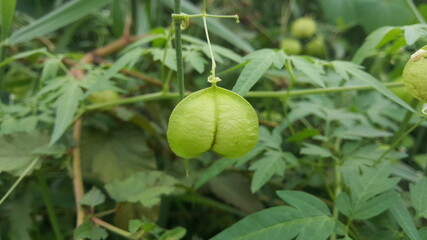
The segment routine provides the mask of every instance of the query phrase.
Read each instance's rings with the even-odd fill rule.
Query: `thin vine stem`
[[[182,20],[174,20],[175,22],[175,44],[176,52],[177,72],[177,76],[179,92],[179,98],[182,100],[184,97],[184,73],[183,69],[182,52],[181,28],[181,24]],[[175,0],[174,4],[174,8],[175,14],[180,14],[181,12],[181,1],[179,0]]]
[[[413,1],[414,0],[406,0],[406,1],[414,15],[415,15],[418,21],[423,24],[426,24],[426,21],[425,20],[418,10]]]
[[[31,171],[38,161],[39,161],[40,157],[37,157],[32,161],[22,173],[19,177],[11,187],[1,199],[0,202],[0,206],[8,197],[15,189],[27,174]]]

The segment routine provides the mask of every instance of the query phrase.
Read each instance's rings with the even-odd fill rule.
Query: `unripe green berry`
[[[281,48],[286,53],[290,55],[296,55],[300,54],[302,50],[302,46],[300,42],[296,39],[292,38],[284,38],[281,42],[280,46]]]
[[[315,21],[310,17],[303,17],[297,19],[292,23],[291,28],[291,35],[298,38],[308,38],[314,35],[317,29],[317,26]]]
[[[405,66],[402,75],[404,84],[410,94],[419,100],[425,103],[427,102],[427,58],[426,60],[427,54],[427,46],[425,46],[414,54],[411,57]]]

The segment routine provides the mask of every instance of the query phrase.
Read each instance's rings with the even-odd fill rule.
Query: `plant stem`
[[[291,97],[307,95],[315,94],[319,94],[352,91],[371,90],[374,88],[369,85],[360,85],[362,86],[339,87],[308,89],[284,91],[278,91],[274,92],[270,91],[261,91],[249,92],[243,97],[250,98],[276,98]],[[93,104],[84,107],[83,111],[90,111],[99,109],[107,107],[111,107],[124,104],[130,104],[138,102],[158,100],[166,99],[170,99],[179,97],[179,93],[169,92],[165,92],[161,91],[161,92],[150,93],[142,95],[126,98],[121,99],[109,102]],[[385,83],[384,86],[391,88],[396,87],[400,87],[404,83],[394,82],[392,83]]]
[[[76,144],[72,151],[73,157],[73,182],[75,197],[77,216],[76,225],[78,226],[84,222],[85,214],[84,210],[80,202],[80,201],[84,194],[84,187],[82,178],[81,167],[81,159],[80,144],[83,118],[81,117],[77,119],[74,125],[73,138]]]
[[[184,78],[183,67],[182,54],[181,33],[181,24],[182,20],[174,20],[175,22],[175,46],[176,50],[177,70],[177,75],[179,91],[179,98],[182,100],[184,97]],[[176,14],[180,14],[181,12],[181,1],[179,0],[175,0],[174,5]]]
[[[426,24],[426,21],[425,20],[418,10],[413,1],[414,0],[406,0],[406,1],[414,15],[415,15],[418,21],[423,24]]]
[[[28,173],[29,171],[33,169],[33,168],[40,158],[38,157],[32,161],[22,173],[19,177],[11,187],[1,199],[0,202],[0,206],[7,198],[14,190]]]
[[[94,223],[107,229],[110,231],[115,233],[128,239],[136,239],[133,235],[133,234],[129,232],[117,227],[106,222],[96,217],[92,217],[91,219]]]
[[[38,182],[44,202],[48,213],[49,220],[50,222],[56,238],[58,240],[63,240],[64,238],[60,230],[57,218],[52,201],[51,196],[50,198],[48,187],[45,176],[39,171],[37,171],[36,174]]]
[[[209,77],[208,80],[209,82],[213,81],[212,83],[215,84],[216,82],[216,64],[213,53],[212,46],[210,40],[207,24],[206,17],[206,0],[204,0],[203,3],[202,17],[204,26],[205,36],[206,34],[207,43],[211,59],[211,63],[212,67],[211,68],[211,72],[212,76],[211,81],[209,81]]]

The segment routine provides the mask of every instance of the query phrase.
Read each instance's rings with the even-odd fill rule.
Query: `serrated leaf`
[[[49,138],[47,135],[37,131],[29,133],[16,133],[9,135],[5,135],[0,137],[0,172],[6,171],[16,176],[19,176],[29,164],[33,161],[37,154],[33,152],[40,148],[47,145]]]
[[[106,230],[94,224],[90,220],[86,220],[86,221],[77,227],[74,232],[74,240],[84,239],[93,240],[100,240],[105,239],[109,236]]]
[[[289,240],[293,239],[302,240],[322,240],[327,239],[334,229],[335,221],[329,216],[325,214],[327,210],[321,201],[305,193],[300,193],[293,191],[280,191],[280,194],[290,201],[289,203],[297,208],[287,206],[273,207],[250,215],[246,217],[238,222],[212,238],[212,240],[258,240],[262,239],[275,240]],[[302,209],[314,202],[315,207],[310,206],[310,210],[316,209],[314,212]]]
[[[120,202],[138,202],[147,207],[151,207],[160,202],[160,197],[163,195],[167,195],[173,193],[175,190],[175,186],[178,182],[176,179],[162,172],[158,171],[145,171],[137,173],[126,179],[122,181],[115,181],[111,183],[105,185],[106,190],[113,199]]]
[[[351,75],[358,80],[367,84],[371,86],[383,95],[401,106],[414,113],[414,109],[401,99],[394,94],[380,82],[372,76],[361,69],[362,67],[353,63],[342,61],[331,61],[335,69],[339,68],[341,72],[346,72]]]
[[[303,146],[305,146],[301,148],[300,153],[306,155],[313,155],[325,158],[333,156],[331,152],[327,149],[313,144],[307,143],[303,143]]]
[[[361,64],[366,57],[370,54],[373,49],[375,49],[382,40],[387,33],[392,30],[396,28],[394,27],[381,27],[370,34],[366,39],[364,43],[358,50],[354,56],[352,60],[352,62],[356,63],[357,64]]]
[[[144,49],[135,49],[129,52],[128,52],[122,56],[117,60],[114,63],[102,77],[102,81],[107,81],[123,68],[126,67],[130,68],[133,66],[143,53]]]
[[[138,219],[131,219],[129,222],[128,226],[129,230],[131,233],[135,233],[141,229],[146,232],[150,232],[155,229],[156,225],[154,223],[148,222],[144,222]]]
[[[301,211],[309,212],[313,216],[320,216],[324,215],[329,216],[331,215],[330,211],[325,203],[320,200],[312,195],[299,191],[286,190],[277,191],[277,194],[281,199],[297,209]]]
[[[410,184],[410,191],[411,201],[414,208],[415,208],[417,217],[422,217],[427,219],[427,178],[423,178],[423,179],[419,181],[414,184]]]
[[[295,56],[294,56],[289,57],[289,58],[296,69],[302,72],[309,77],[310,80],[314,83],[322,87],[325,87],[325,84],[323,80],[323,76],[325,72],[322,65],[317,64],[309,61],[304,58],[305,57]]]
[[[199,74],[203,73],[205,69],[206,60],[201,56],[199,52],[193,51],[187,51],[183,54],[187,63],[191,65]]]
[[[105,195],[97,188],[96,187],[92,187],[92,189],[83,196],[80,201],[81,204],[86,205],[92,207],[94,207],[100,204],[104,203],[105,199]]]
[[[183,238],[186,234],[186,229],[182,227],[175,227],[175,228],[168,230],[160,236],[159,240],[178,240]]]
[[[175,50],[171,48],[162,49],[156,48],[153,48],[149,49],[150,52],[153,56],[153,60],[162,62],[163,64],[172,70],[176,71],[176,57]],[[166,50],[166,54],[165,56],[165,52]]]
[[[351,216],[353,219],[362,220],[371,218],[380,214],[392,206],[394,203],[399,197],[396,192],[391,192],[387,193],[384,193],[370,199],[366,201],[362,202],[354,207],[352,210]]]
[[[56,112],[55,123],[50,143],[51,144],[55,143],[63,134],[73,121],[75,113],[76,113],[79,105],[79,103],[82,98],[84,94],[82,90],[76,81],[70,80],[67,85],[63,87],[64,92],[58,99],[56,103]]]
[[[70,1],[62,5],[58,8],[40,18],[26,26],[16,31],[10,36],[9,40],[9,44],[13,45],[27,41],[31,40],[37,37],[43,36],[77,20],[92,13],[97,11],[110,3],[110,0],[93,0],[89,1],[79,0],[73,0],[75,1]]]
[[[274,175],[283,176],[286,168],[286,165],[281,152],[277,151],[267,151],[262,158],[251,165],[249,169],[254,171],[254,173],[251,184],[251,190],[254,194],[256,192],[270,180]]]
[[[267,49],[257,51],[258,55],[250,60],[250,62],[246,64],[244,68],[238,78],[232,90],[240,95],[245,95],[261,78],[264,74],[270,67],[272,64],[272,56],[276,54],[273,50]]]
[[[393,205],[391,206],[390,211],[396,221],[400,226],[406,234],[410,240],[421,240],[420,236],[412,219],[409,212],[404,203],[402,199],[397,199],[399,200],[395,201]]]

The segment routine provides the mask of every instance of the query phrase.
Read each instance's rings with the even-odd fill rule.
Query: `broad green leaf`
[[[312,195],[299,191],[285,190],[281,190],[276,193],[281,199],[297,209],[301,211],[309,212],[312,216],[320,216],[324,215],[329,216],[331,215],[330,211],[325,203],[320,200]]]
[[[356,63],[357,64],[361,64],[365,58],[371,54],[372,50],[374,50],[383,39],[386,34],[390,31],[396,28],[394,27],[381,27],[370,34],[366,39],[364,43],[358,50],[354,56],[352,60],[352,62]]]
[[[94,187],[92,187],[92,189],[84,195],[80,201],[81,204],[86,205],[92,207],[94,207],[98,205],[103,203],[105,200],[105,196],[98,188]]]
[[[255,171],[251,183],[251,190],[254,194],[256,192],[270,180],[274,175],[283,176],[286,169],[286,165],[281,151],[267,151],[261,159],[255,162],[250,166],[249,170]]]
[[[304,147],[302,147],[300,153],[306,155],[312,155],[322,157],[322,158],[331,157],[333,156],[331,152],[327,149],[313,144],[307,143],[303,143]]]
[[[366,125],[359,125],[351,127],[348,129],[340,131],[336,131],[334,134],[337,136],[345,138],[355,139],[368,138],[372,138],[389,137],[393,135],[392,133],[374,128],[372,126],[368,125],[364,124]]]
[[[219,37],[223,39],[234,46],[242,50],[248,52],[252,52],[254,49],[248,42],[243,39],[237,34],[225,26],[223,22],[227,21],[226,24],[236,24],[234,20],[230,19],[218,21],[217,19],[207,18],[207,23],[209,31]],[[188,0],[181,0],[181,12],[188,14],[200,14],[201,10]],[[160,1],[171,9],[174,9],[174,0],[162,0]],[[201,18],[193,18],[194,22],[200,26],[203,26],[203,22]]]
[[[162,172],[158,171],[146,171],[137,173],[126,179],[122,181],[114,181],[105,185],[106,190],[113,199],[119,202],[138,202],[147,207],[151,207],[160,202],[160,197],[163,195],[167,195],[173,193],[175,190],[175,186],[178,182],[176,179]]]
[[[0,1],[0,30],[1,28],[0,37],[0,42],[8,37],[11,31],[12,27],[13,20],[16,4],[16,0],[4,0]]]
[[[282,69],[284,65],[287,58],[287,57],[283,51],[282,50],[278,50],[272,57],[273,64],[278,70]]]
[[[144,222],[138,219],[131,219],[129,222],[129,227],[128,227],[130,232],[133,233],[134,233],[140,230],[144,230],[145,232],[149,232],[155,229],[156,225],[154,223],[148,222]]]
[[[267,49],[257,51],[258,55],[250,60],[250,63],[246,64],[243,70],[239,76],[232,90],[240,95],[244,95],[259,81],[264,74],[270,67],[272,64],[272,56],[276,54],[273,50]]]
[[[93,0],[89,1],[83,0],[75,0],[67,2],[60,7],[47,14],[26,26],[14,32],[10,37],[8,43],[12,45],[29,41],[37,37],[43,36],[90,14],[98,11],[102,8],[109,4],[112,0]]]
[[[398,199],[400,200],[395,201],[393,205],[391,206],[390,211],[396,221],[400,226],[406,234],[409,239],[412,240],[422,240],[411,217],[409,212],[403,201],[404,200]]]
[[[83,132],[81,141],[82,169],[84,175],[102,182],[107,183],[116,180],[123,180],[129,177],[136,172],[144,171],[148,169],[154,169],[156,162],[153,151],[147,145],[147,139],[144,135],[144,132],[135,128],[127,126],[122,124],[121,129],[111,130],[110,132],[94,131],[87,130]]]
[[[419,181],[414,184],[410,184],[410,191],[411,201],[413,205],[414,209],[415,207],[417,217],[422,217],[427,219],[427,178],[423,178],[423,179]]]
[[[33,152],[41,147],[42,147],[47,145],[49,138],[47,135],[37,131],[29,133],[24,132],[1,136],[0,141],[0,172],[6,171],[18,177],[24,170],[34,159],[38,155]]]
[[[336,200],[335,204],[338,210],[342,213],[347,216],[351,216],[352,206],[350,198],[347,193],[343,192],[341,192],[338,196]]]
[[[290,137],[285,140],[288,142],[294,142],[298,144],[306,139],[320,134],[316,129],[310,128],[304,128],[303,130],[295,134],[294,134]]]
[[[341,72],[346,72],[354,77],[354,78],[371,86],[385,96],[397,104],[403,107],[412,112],[414,112],[414,109],[401,99],[394,94],[379,81],[369,74],[363,71],[361,66],[350,62],[340,61],[331,61],[335,69],[340,69]]]
[[[321,201],[313,197],[308,194],[294,191],[278,191],[279,196],[288,202],[292,206],[287,206],[273,207],[250,215],[246,217],[238,222],[212,238],[212,240],[287,240],[293,239],[300,240],[322,240],[327,239],[334,229],[335,221],[330,216],[329,210]]]
[[[54,129],[51,137],[50,144],[55,143],[63,134],[71,124],[78,109],[79,103],[82,98],[84,94],[77,82],[72,79],[63,87],[63,93],[58,99],[56,103],[56,113]]]
[[[400,198],[399,197],[397,193],[393,192],[388,192],[390,193],[384,193],[370,199],[359,204],[354,206],[352,210],[351,216],[353,219],[362,220],[371,218],[380,214],[392,206],[396,200]]]
[[[175,227],[175,228],[168,230],[160,236],[159,240],[178,240],[183,238],[186,234],[186,229],[182,227]]]
[[[108,237],[108,233],[105,229],[101,228],[93,223],[89,218],[88,220],[87,220],[76,228],[74,232],[74,240],[86,239],[91,240],[100,240],[105,239]]]
[[[153,56],[153,60],[162,62],[164,65],[173,70],[176,71],[176,58],[175,49],[169,48],[162,49],[158,48],[152,48],[151,47],[150,52]],[[166,50],[166,54],[165,56],[165,52]]]
[[[195,186],[196,189],[203,185],[204,184],[230,167],[236,163],[236,159],[221,158],[218,160],[207,169],[204,171],[200,178],[199,177],[196,183]]]

